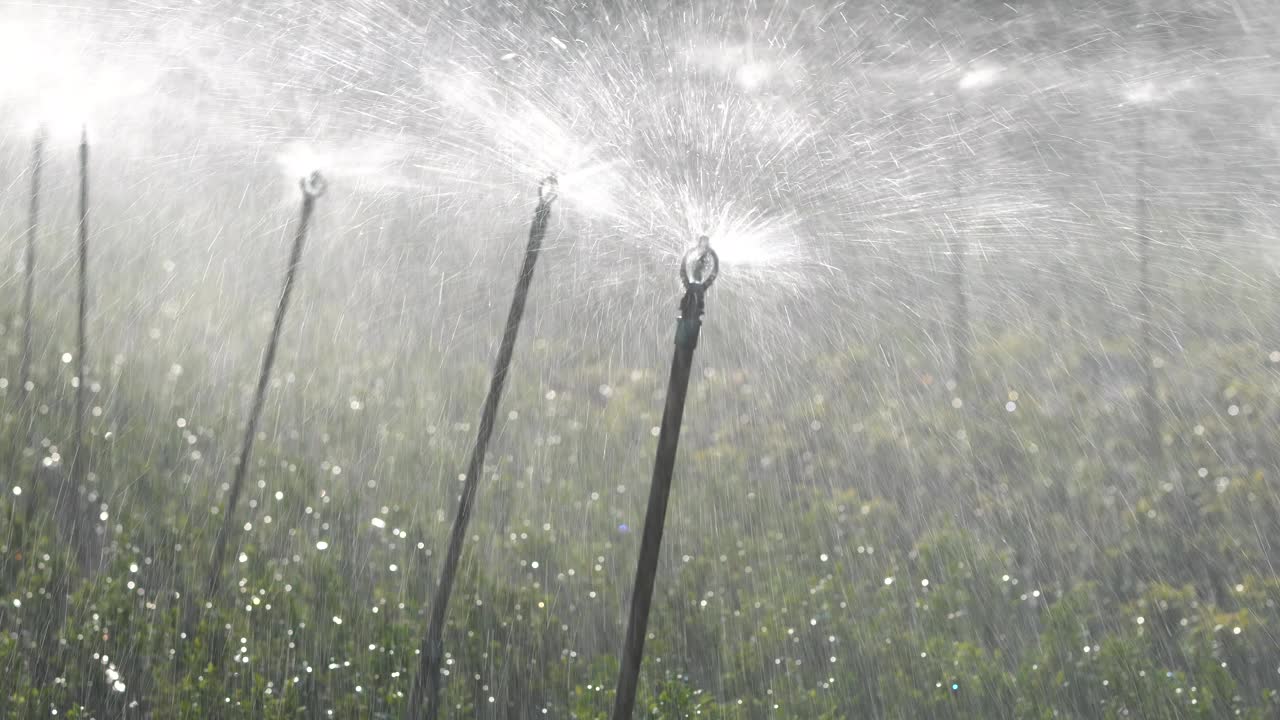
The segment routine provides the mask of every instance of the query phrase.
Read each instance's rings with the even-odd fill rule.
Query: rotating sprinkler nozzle
[[[559,188],[558,178],[555,173],[551,173],[544,178],[540,183],[538,189],[538,193],[540,204],[553,202],[558,196]]]
[[[323,195],[327,189],[327,181],[319,171],[313,171],[310,175],[302,177],[299,181],[299,185],[305,199],[309,199],[313,201]]]
[[[681,267],[681,278],[684,285],[687,289],[694,285],[698,285],[702,291],[708,289],[717,277],[719,270],[719,259],[717,254],[710,246],[709,236],[701,235],[694,246],[687,251],[682,260]]]
[[[432,603],[427,634],[423,644],[419,669],[412,685],[405,716],[407,720],[435,720],[439,715],[442,686],[443,632],[449,602],[467,529],[505,381],[510,368],[515,345],[536,263],[549,222],[551,207],[558,194],[558,181],[554,172],[542,180],[538,187],[538,201],[531,226],[522,267],[519,274],[488,392],[484,403],[476,441],[466,470],[463,491],[460,498],[437,588]]]
[[[630,612],[612,716],[612,720],[630,720],[633,713],[652,597],[684,408],[694,355],[700,332],[702,315],[705,309],[705,294],[718,275],[720,260],[704,234],[683,257],[679,272],[686,291],[680,305],[671,372],[658,441],[658,445],[631,603]]]

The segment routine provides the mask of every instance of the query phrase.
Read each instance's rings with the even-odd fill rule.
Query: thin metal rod
[[[476,441],[468,465],[438,585],[432,600],[428,631],[421,650],[420,666],[411,689],[405,717],[409,720],[424,718],[435,720],[439,714],[442,688],[443,636],[449,601],[455,580],[464,541],[497,411],[508,373],[536,264],[549,221],[554,192],[554,181],[550,181],[552,190],[543,193],[536,208],[523,260],[495,364],[490,386],[483,407]]]
[[[39,228],[41,179],[44,164],[43,153],[45,138],[44,128],[39,128],[36,133],[33,143],[31,174],[31,188],[25,262],[24,267],[25,280],[22,312],[23,324],[22,353],[20,364],[18,383],[15,394],[19,399],[25,399],[33,352],[33,313],[35,286],[36,245]]]
[[[22,306],[22,345],[18,383],[13,390],[21,431],[16,434],[8,469],[8,477],[14,486],[18,486],[24,444],[31,441],[31,415],[27,404],[31,362],[34,352],[33,343],[36,248],[39,230],[41,182],[44,160],[45,128],[39,127],[36,131],[33,142],[31,173],[31,188],[24,268],[24,290]],[[26,536],[30,533],[40,489],[38,483],[33,481],[27,486],[23,522],[19,524],[13,521],[17,512],[11,513],[9,525],[12,539],[11,546],[25,552]]]
[[[73,417],[73,449],[70,468],[71,486],[68,500],[72,503],[71,518],[71,547],[82,563],[87,562],[82,545],[83,522],[79,512],[77,499],[84,486],[88,457],[84,447],[83,431],[87,386],[87,323],[88,301],[89,223],[89,149],[87,129],[83,128],[79,148],[79,178],[80,182],[78,240],[78,313],[77,332],[75,413]]]
[[[270,337],[265,352],[241,447],[239,462],[235,469],[221,528],[216,538],[206,586],[205,598],[211,602],[215,600],[220,585],[228,540],[233,531],[235,512],[249,467],[254,442],[285,317],[300,263],[316,199],[324,192],[323,178],[314,172],[311,177],[301,182],[302,200],[299,220]]]
[[[967,256],[968,252],[967,201],[966,185],[976,160],[968,144],[961,140],[962,135],[957,132],[954,151],[957,156],[952,164],[951,178],[955,207],[944,236],[950,263],[953,298],[950,337],[952,348],[952,374],[961,394],[972,394],[974,389],[969,387],[971,379],[973,338],[970,320]],[[963,114],[964,105],[962,100],[960,107],[947,112],[947,123],[954,131]],[[966,403],[972,398],[965,396]]]
[[[661,423],[656,456],[631,602],[629,618],[611,720],[630,720],[634,708],[652,598],[683,415],[694,354],[700,332],[705,285],[688,286],[681,307],[664,412]]]
[[[952,324],[953,372],[955,381],[962,388],[961,393],[973,393],[974,389],[969,386],[972,379],[972,357],[973,335],[970,320],[967,268],[968,240],[966,233],[964,211],[965,193],[961,178],[955,178],[955,196],[960,205],[956,216],[951,223],[948,242],[951,258],[954,299]]]
[[[1148,123],[1145,108],[1139,108],[1137,116],[1138,154],[1135,171],[1135,230],[1139,255],[1138,320],[1140,324],[1139,358],[1142,365],[1144,386],[1141,405],[1146,434],[1147,456],[1149,462],[1159,465],[1163,458],[1163,447],[1158,400],[1158,383],[1154,366],[1155,344],[1152,268],[1153,240],[1150,227],[1149,191],[1147,147],[1148,139]]]

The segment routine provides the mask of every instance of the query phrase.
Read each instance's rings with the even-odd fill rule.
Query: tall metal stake
[[[686,291],[681,303],[675,339],[675,347],[647,509],[615,699],[611,720],[630,720],[633,713],[652,597],[684,408],[695,349],[698,341],[705,304],[705,293],[718,274],[718,257],[709,246],[709,240],[704,235],[685,257],[681,267],[681,275]]]
[[[284,320],[307,236],[315,202],[325,191],[326,183],[322,175],[317,171],[299,181],[302,197],[301,212],[271,333],[266,349],[242,444],[239,462],[235,469],[221,528],[216,538],[212,559],[206,584],[205,598],[211,602],[215,600],[220,584],[228,539],[232,533],[236,508],[250,464],[252,450],[276,354]]]
[[[78,502],[79,493],[83,490],[88,459],[83,440],[83,430],[87,384],[87,339],[89,224],[89,147],[86,128],[82,127],[82,133],[79,148],[79,178],[80,182],[78,238],[78,312],[77,333],[75,413],[73,417],[73,448],[70,470],[71,481],[69,501],[72,505],[71,514],[71,548],[82,564],[87,564],[88,559],[82,544],[83,525]]]
[[[960,178],[956,178],[954,185],[956,199],[962,205],[957,210],[957,217],[951,221],[947,238],[947,249],[950,254],[954,297],[952,324],[953,368],[954,379],[966,401],[976,395],[976,389],[972,387],[972,361],[973,333],[970,319],[967,269],[968,242],[963,203],[965,199],[964,187]]]
[[[489,389],[484,403],[476,441],[469,462],[438,585],[432,601],[428,632],[420,652],[420,666],[412,686],[405,716],[407,720],[416,720],[423,717],[434,720],[439,716],[442,686],[443,634],[448,605],[457,571],[467,528],[496,415],[510,365],[536,263],[547,228],[552,204],[558,193],[558,181],[552,174],[539,185],[539,201],[536,207],[521,268],[504,330]]]
[[[7,474],[10,482],[17,488],[24,442],[30,440],[30,415],[27,411],[27,386],[33,352],[33,313],[34,307],[36,247],[39,225],[41,178],[44,164],[43,151],[45,140],[45,128],[41,125],[35,132],[32,151],[30,198],[24,269],[24,290],[21,314],[22,322],[22,345],[18,381],[12,392],[17,407],[20,430],[16,435]],[[24,522],[16,522],[18,502],[12,506],[8,524],[13,542],[7,543],[18,552],[25,552],[25,539],[33,516],[38,494],[38,486],[33,482],[26,490]]]
[[[33,142],[31,188],[24,271],[25,279],[23,302],[23,328],[22,347],[18,383],[15,394],[21,399],[25,399],[26,387],[30,374],[30,369],[33,352],[33,340],[32,336],[35,283],[34,269],[36,260],[36,247],[39,223],[41,179],[44,164],[43,151],[45,140],[45,129],[41,126],[37,131]]]
[[[1155,337],[1152,268],[1153,240],[1148,195],[1149,190],[1147,149],[1148,137],[1147,109],[1139,107],[1137,117],[1138,154],[1135,171],[1135,235],[1138,241],[1139,262],[1138,319],[1140,324],[1139,347],[1139,358],[1142,365],[1144,384],[1141,405],[1145,428],[1147,461],[1163,471],[1163,447],[1158,396],[1158,383],[1154,361],[1156,341]]]

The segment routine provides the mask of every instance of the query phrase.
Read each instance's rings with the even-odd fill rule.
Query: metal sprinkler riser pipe
[[[24,265],[23,325],[22,352],[16,397],[25,402],[26,386],[30,376],[30,369],[33,351],[33,337],[34,273],[37,239],[39,228],[41,182],[44,163],[45,128],[38,128],[33,140],[29,210],[29,221],[27,231],[26,255]]]
[[[435,720],[439,716],[442,690],[443,638],[448,606],[487,450],[512,358],[536,264],[549,222],[552,204],[558,195],[558,180],[553,173],[542,181],[538,189],[538,199],[522,265],[514,293],[489,388],[483,407],[476,439],[464,478],[464,484],[436,591],[432,599],[427,635],[422,646],[419,670],[414,679],[405,713],[406,720]]]
[[[78,290],[76,360],[76,390],[74,398],[74,408],[70,468],[71,498],[75,497],[84,488],[88,459],[84,446],[84,416],[86,411],[87,373],[87,352],[89,233],[89,148],[87,128],[82,127],[79,149],[79,186],[78,261]],[[84,544],[85,524],[77,504],[72,510],[72,520],[70,532],[70,545],[83,569],[88,570],[89,556]]]
[[[205,589],[206,601],[215,602],[220,586],[227,545],[234,530],[234,516],[249,467],[258,424],[263,407],[285,317],[294,285],[316,200],[324,194],[327,184],[323,176],[317,171],[299,180],[302,201],[299,219],[270,337],[264,353],[261,369],[242,442],[239,462],[235,469],[221,528],[216,538]]]
[[[719,273],[719,261],[706,236],[702,236],[683,258],[679,272],[686,291],[680,303],[672,365],[647,508],[615,698],[612,720],[631,720],[634,708],[650,610],[685,403],[694,355],[700,333],[701,319],[705,309],[705,294]]]

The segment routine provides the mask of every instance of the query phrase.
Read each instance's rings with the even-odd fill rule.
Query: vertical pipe
[[[972,371],[972,331],[970,319],[967,267],[968,244],[965,208],[966,197],[964,171],[970,169],[974,162],[970,159],[961,159],[969,150],[967,144],[960,139],[960,131],[956,125],[958,111],[948,112],[947,119],[956,138],[955,144],[958,156],[951,176],[955,209],[950,219],[946,241],[951,266],[953,299],[951,324],[951,339],[953,358],[952,374],[960,395],[967,400],[971,397],[974,389],[970,387]]]
[[[87,387],[87,336],[89,233],[89,147],[86,128],[82,127],[82,133],[79,148],[79,168],[78,279],[78,297],[76,367],[76,386],[73,422],[73,447],[70,470],[71,482],[69,492],[72,549],[83,565],[88,559],[82,543],[84,530],[78,500],[84,486],[88,456],[84,446],[83,430]]]
[[[1145,108],[1139,108],[1137,117],[1138,153],[1135,175],[1136,187],[1135,232],[1138,242],[1139,261],[1138,316],[1139,324],[1139,360],[1141,364],[1144,384],[1141,404],[1146,435],[1147,460],[1158,467],[1162,464],[1163,456],[1156,371],[1154,365],[1155,343],[1152,266],[1153,239],[1151,234],[1148,192],[1147,142],[1148,126]]]
[[[213,603],[219,590],[228,539],[233,531],[234,516],[249,467],[252,450],[276,354],[284,320],[300,263],[316,199],[323,194],[325,187],[324,178],[317,172],[313,172],[310,177],[300,181],[302,200],[300,215],[270,337],[264,353],[261,369],[245,430],[238,464],[235,469],[221,528],[216,538],[206,585],[205,598]]]
[[[22,320],[22,345],[18,381],[12,392],[18,409],[19,432],[15,434],[8,474],[11,484],[18,486],[22,454],[30,438],[31,427],[30,422],[31,416],[27,411],[28,385],[33,354],[33,341],[36,247],[39,226],[41,182],[44,160],[45,129],[42,125],[36,131],[33,142],[28,226],[26,236],[24,271],[24,288],[21,314]],[[34,518],[34,513],[38,502],[39,488],[36,482],[32,482],[26,489],[23,523],[15,523],[17,503],[12,507],[9,525],[13,540],[11,546],[25,553],[25,542]]]
[[[954,298],[952,325],[953,335],[953,375],[962,396],[972,397],[974,389],[970,387],[972,372],[972,330],[970,320],[967,275],[967,260],[968,246],[964,228],[961,208],[958,218],[953,219],[949,244],[949,251],[951,258]],[[956,196],[963,202],[964,193],[957,182]]]
[[[695,261],[700,267],[709,255],[713,264],[709,275],[702,279],[701,268],[694,272],[698,280],[691,282],[685,274],[686,293],[680,305],[672,364],[657,450],[630,608],[630,612],[617,684],[612,720],[630,720],[634,709],[650,610],[681,427],[693,359],[699,336],[706,292],[715,276],[718,262],[704,240],[686,258],[686,269],[693,253],[703,252]]]
[[[422,646],[420,665],[411,689],[405,717],[410,720],[422,717],[434,720],[438,717],[441,703],[444,624],[463,545],[497,411],[509,370],[536,263],[547,228],[557,188],[555,177],[551,176],[543,182],[539,190],[540,197],[534,215],[522,264],[506,322],[489,389],[483,405],[480,425],[464,479],[464,485],[453,524],[439,582],[432,601],[427,635]]]
[[[22,352],[18,382],[15,395],[24,400],[29,379],[33,350],[33,313],[35,286],[36,245],[39,226],[41,180],[43,168],[43,150],[45,142],[45,132],[43,126],[36,131],[33,144],[31,174],[31,187],[24,272],[25,278],[22,313],[23,322]]]
[[[956,395],[967,405],[960,416],[961,425],[966,435],[967,458],[976,493],[989,485],[991,471],[982,454],[982,441],[978,436],[978,424],[972,421],[979,418],[977,403],[979,394],[973,370],[973,351],[974,339],[971,319],[968,274],[968,254],[969,250],[966,208],[965,171],[974,169],[975,158],[957,159],[957,168],[952,174],[953,192],[956,208],[948,228],[947,247],[951,266],[953,299],[951,324],[953,360],[952,374],[956,387]],[[961,157],[970,150],[964,142],[957,142]]]

